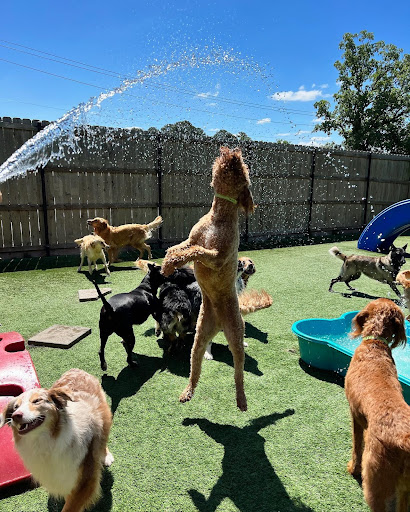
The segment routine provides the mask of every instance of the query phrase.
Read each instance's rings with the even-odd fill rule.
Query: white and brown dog
[[[108,275],[110,275],[108,264],[105,257],[104,250],[108,250],[109,247],[100,236],[95,235],[91,235],[87,235],[82,238],[74,240],[77,245],[80,246],[80,253],[81,261],[77,272],[81,272],[82,267],[84,263],[85,258],[87,258],[89,271],[90,275],[92,274],[92,264],[97,271],[97,261],[101,259]]]
[[[70,369],[50,389],[36,388],[28,391],[10,400],[0,417],[0,425],[9,424],[12,429],[15,446],[28,470],[32,473],[34,479],[44,486],[51,495],[65,498],[64,512],[81,512],[94,503],[99,498],[102,465],[110,466],[114,459],[108,449],[107,442],[112,420],[112,415],[101,386],[96,378],[79,369]]]

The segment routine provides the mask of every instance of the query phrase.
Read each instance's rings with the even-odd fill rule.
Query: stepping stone
[[[91,333],[91,328],[87,328],[76,326],[53,325],[47,329],[33,336],[28,340],[28,344],[34,345],[68,349],[76,343]]]
[[[80,290],[78,292],[79,300],[80,302],[84,301],[88,301],[100,299],[95,288],[92,289],[88,289]],[[110,288],[101,288],[101,293],[104,295],[111,293],[112,289]]]

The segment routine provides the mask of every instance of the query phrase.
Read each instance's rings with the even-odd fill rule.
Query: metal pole
[[[162,139],[161,134],[158,134],[157,139],[157,150],[156,173],[157,177],[158,197],[158,201],[157,205],[158,211],[158,215],[162,216],[162,167]],[[162,248],[162,241],[163,243],[162,234],[162,226],[159,227],[158,234],[158,242],[159,248]]]
[[[317,151],[318,150],[314,149],[312,155],[311,171],[310,176],[310,181],[309,202],[309,206],[308,227],[308,234],[310,237],[311,233],[311,229],[312,213],[313,204],[314,182],[315,175],[316,159],[316,155]]]

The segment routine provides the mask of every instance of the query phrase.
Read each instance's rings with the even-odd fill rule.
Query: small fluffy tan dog
[[[103,464],[107,466],[111,465],[114,459],[107,446],[107,442],[112,420],[112,415],[102,388],[96,378],[79,369],[72,369],[65,373],[49,390],[38,388],[30,390],[11,400],[3,411],[0,420],[0,426],[6,423],[11,426],[15,445],[25,465],[35,479],[53,496],[66,498],[62,512],[81,512],[97,501],[100,493],[100,483]]]
[[[410,408],[404,400],[392,354],[392,348],[406,344],[403,312],[395,303],[388,299],[381,298],[371,302],[353,319],[354,328],[353,337],[362,336],[363,340],[355,352],[349,367],[345,380],[345,390],[351,411],[353,444],[352,457],[348,465],[348,471],[353,475],[358,476],[362,475],[364,496],[372,512],[387,512],[396,498],[396,512],[407,512],[409,504],[410,482]]]
[[[410,270],[405,270],[400,272],[397,276],[396,280],[399,284],[403,286],[404,290],[404,299],[406,304],[406,308],[410,310]],[[406,319],[410,320],[410,314]]]
[[[208,342],[222,329],[228,342],[234,361],[237,406],[243,411],[248,408],[243,383],[244,353],[243,341],[244,333],[244,322],[241,315],[235,286],[237,274],[239,234],[238,223],[240,207],[247,213],[254,212],[254,203],[249,187],[250,183],[248,169],[243,160],[240,149],[232,151],[223,146],[213,166],[211,186],[214,188],[215,194],[211,209],[191,230],[188,240],[168,249],[162,265],[162,272],[167,276],[190,261],[194,262],[195,275],[202,291],[202,302],[197,322],[195,338],[191,354],[191,366],[189,384],[179,398],[181,402],[189,401],[192,397],[200,376],[202,362]]]
[[[97,269],[97,261],[101,259],[108,275],[110,275],[109,268],[105,256],[104,250],[108,250],[109,247],[104,241],[101,237],[94,235],[87,235],[82,238],[73,241],[80,247],[80,253],[81,261],[77,272],[81,272],[81,270],[86,257],[88,262],[88,267],[90,275],[92,274],[92,266],[93,264],[96,271]]]
[[[95,234],[99,236],[109,245],[108,254],[110,264],[118,260],[118,253],[121,248],[126,246],[130,246],[138,250],[140,254],[140,258],[144,256],[144,251],[147,251],[149,260],[152,258],[150,246],[144,242],[151,237],[152,230],[159,228],[163,221],[161,216],[157,216],[151,223],[145,224],[127,224],[119,226],[110,226],[107,220],[99,217],[87,220],[88,225],[92,226]]]

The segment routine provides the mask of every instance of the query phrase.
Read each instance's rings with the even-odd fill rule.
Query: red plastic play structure
[[[23,338],[18,332],[9,332],[5,333],[0,333],[0,411],[5,407],[11,397],[18,395],[27,390],[40,386],[36,372],[30,355],[25,348],[25,343]],[[31,477],[24,465],[15,449],[11,429],[7,424],[0,429],[0,488],[9,485],[20,482]]]

